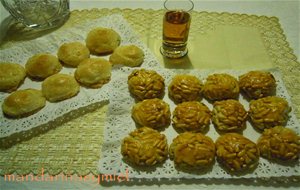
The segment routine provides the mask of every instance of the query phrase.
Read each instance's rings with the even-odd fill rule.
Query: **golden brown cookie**
[[[55,74],[45,79],[42,84],[42,92],[48,101],[53,102],[61,101],[70,98],[74,96],[79,92],[80,88],[79,84],[76,81],[74,77],[66,74]]]
[[[90,57],[90,52],[88,48],[83,44],[80,42],[68,42],[70,43],[65,43],[60,46],[57,53],[58,59],[64,63],[64,64],[72,67],[76,67],[80,64],[79,63],[86,59]]]
[[[9,92],[16,90],[24,80],[26,76],[26,74],[25,70],[21,65],[14,63],[0,63],[0,91],[4,91]]]
[[[231,99],[235,99],[238,97],[239,93],[239,88],[238,81],[232,76],[228,74],[222,73],[224,74],[217,74],[209,75],[206,80],[203,87],[202,92],[205,98],[212,101],[219,100]]]
[[[216,141],[216,149],[217,149],[216,153],[218,162],[228,170],[228,171],[233,172],[250,171],[254,169],[257,165],[259,160],[259,151],[255,143],[243,136],[239,134],[235,133],[226,133],[218,138]]]
[[[274,95],[276,90],[276,82],[274,77],[270,72],[260,71],[251,71],[247,73],[240,76],[239,77],[239,86],[242,91],[251,99],[256,99],[268,96]]]
[[[128,77],[128,85],[130,93],[138,100],[150,99],[155,98],[161,98],[164,94],[165,83],[164,82],[164,78],[155,71],[151,70],[141,69],[139,70],[134,70]]]
[[[235,131],[240,131],[244,129],[245,129],[246,125],[247,113],[245,109],[242,104],[238,101],[233,99],[228,99],[230,100],[217,101],[213,103],[214,107],[212,113],[212,120],[217,130],[224,132]]]
[[[45,96],[44,98],[40,90],[32,89],[26,89],[24,90],[19,90],[14,92],[4,99],[4,101],[2,105],[2,109],[5,115],[16,118],[21,117],[23,117],[31,115],[37,112],[45,106],[46,102]]]
[[[271,160],[290,161],[295,161],[299,159],[300,151],[300,136],[296,134],[293,130],[280,126],[276,126],[276,127],[264,130],[264,131],[261,136],[258,140],[257,145],[259,149],[262,156],[266,158]]]
[[[169,152],[171,160],[174,160],[175,165],[180,168],[205,168],[209,167],[214,163],[215,157],[215,145],[211,138],[200,133],[184,132],[179,135],[175,138],[170,146]]]
[[[99,27],[91,30],[88,34],[86,40],[86,45],[92,54],[107,54],[111,53],[120,45],[121,39],[120,35],[115,31],[113,29],[107,28]]]
[[[188,102],[184,102],[177,105],[173,113],[173,117],[172,119],[174,127],[185,131],[195,131],[202,132],[208,127],[210,123],[211,113],[207,106],[205,104],[195,101],[192,101]]]
[[[153,99],[146,99],[134,105],[132,109],[132,117],[137,124],[155,129],[159,128],[166,127],[170,124],[170,119],[171,115],[169,105],[162,100],[157,98]]]
[[[83,85],[87,87],[94,88],[99,88],[110,81],[111,75],[111,68],[112,66],[110,62],[102,58],[88,58],[81,62],[78,66],[75,72],[75,77],[78,82]]]
[[[286,100],[282,98],[274,96],[270,96],[255,100],[251,100],[249,106],[249,114],[252,124],[259,129],[263,130],[267,128],[271,128],[279,125],[284,126],[288,120],[289,118],[289,113],[291,110],[291,108]]]
[[[121,147],[121,153],[126,160],[137,165],[142,166],[152,166],[156,164],[164,162],[168,156],[168,147],[167,140],[166,136],[153,129],[146,127],[141,128],[137,129],[132,132],[128,136],[123,139]]]
[[[59,61],[57,57],[53,55],[46,53],[41,53],[33,56],[28,59],[25,66],[26,72],[28,76],[35,79],[42,80],[50,76],[59,72],[62,68],[62,66]]]
[[[109,60],[112,64],[119,64],[131,67],[135,67],[139,66],[143,63],[144,59],[144,51],[135,45],[123,45],[125,46],[120,46],[116,48],[110,57]]]
[[[189,101],[197,101],[202,99],[201,92],[203,85],[201,81],[196,77],[191,75],[186,74],[182,74],[180,75],[176,75],[172,80],[168,88],[170,97],[175,103],[179,103]]]

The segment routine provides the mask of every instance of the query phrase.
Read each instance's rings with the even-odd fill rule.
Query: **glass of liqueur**
[[[0,0],[5,9],[8,10],[15,20],[23,24],[29,28],[41,29],[45,29],[54,28],[61,25],[66,21],[69,16],[70,12],[69,7],[69,0]]]
[[[187,47],[187,43],[189,32],[190,25],[191,21],[191,17],[190,12],[193,10],[194,6],[193,2],[190,0],[166,0],[164,3],[165,12],[163,20],[163,34],[162,38],[163,38],[162,46],[160,50],[162,54],[166,57],[171,58],[180,58],[186,55],[188,51]]]

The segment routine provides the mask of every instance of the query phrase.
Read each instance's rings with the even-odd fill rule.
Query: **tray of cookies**
[[[293,111],[289,96],[281,79],[280,71],[274,69],[261,71],[237,70],[199,70],[157,69],[153,68],[147,69],[119,68],[117,77],[111,83],[113,90],[109,106],[102,150],[102,157],[99,161],[99,172],[107,174],[126,173],[132,178],[178,178],[239,178],[290,177],[299,175],[299,162],[300,146],[299,123]]]
[[[139,36],[135,33],[125,19],[120,15],[115,14],[97,19],[63,30],[59,30],[36,39],[17,43],[19,45],[2,50],[0,56],[0,101],[1,105],[0,118],[0,138],[7,137],[15,133],[25,132],[36,127],[43,126],[53,123],[57,124],[66,121],[76,115],[79,110],[83,111],[91,105],[108,102],[111,90],[110,81],[114,76],[114,69],[122,66],[131,67],[158,67],[159,64],[150,52],[150,50],[139,40]]]

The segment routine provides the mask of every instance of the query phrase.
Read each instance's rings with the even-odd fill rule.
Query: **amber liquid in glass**
[[[187,43],[188,37],[191,18],[189,13],[182,11],[169,11],[165,13],[163,21],[163,47],[165,50],[180,51],[185,51]]]

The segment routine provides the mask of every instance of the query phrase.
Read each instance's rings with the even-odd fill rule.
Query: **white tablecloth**
[[[298,189],[298,187],[287,184],[278,185],[274,186],[254,185],[244,180],[232,181],[210,181],[202,180],[198,181],[190,180],[186,180],[184,183],[171,181],[153,182],[142,181],[138,183],[124,183],[126,182],[112,184],[98,185],[96,181],[66,182],[59,181],[55,182],[6,182],[2,176],[0,179],[0,190],[12,189],[16,190],[21,189],[44,189],[42,190],[51,189],[102,189],[106,188],[117,189],[153,189],[157,188],[164,189],[243,189],[281,189],[285,188],[292,189]],[[295,54],[299,60],[300,54],[300,1],[298,0],[289,1],[281,0],[218,0],[194,0],[195,10],[200,11],[214,11],[221,12],[242,13],[259,15],[274,16],[278,17],[288,41]],[[92,0],[70,0],[71,10],[78,9],[101,8],[127,8],[162,9],[164,0]],[[0,4],[0,21],[4,20],[9,14]]]

